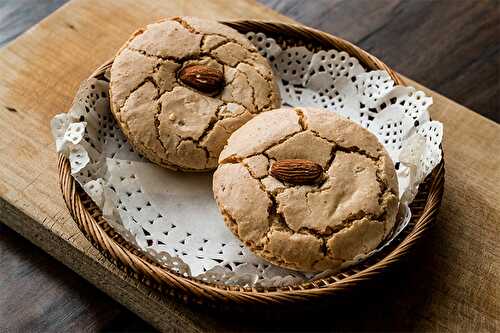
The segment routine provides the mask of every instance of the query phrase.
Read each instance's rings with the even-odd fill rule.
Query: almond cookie
[[[280,106],[279,92],[270,67],[266,60],[246,38],[235,30],[216,22],[187,17],[176,17],[151,24],[135,33],[118,52],[111,67],[110,90],[111,110],[131,145],[140,153],[157,164],[176,170],[193,171],[204,171],[216,168],[218,157],[230,134],[258,113]]]
[[[337,267],[344,262],[374,250],[390,233],[394,226],[398,209],[398,184],[393,163],[388,154],[373,134],[355,123],[326,110],[310,108],[278,109],[258,115],[232,134],[219,158],[219,166],[214,174],[213,187],[216,201],[228,227],[256,254],[277,265],[306,272],[314,272]]]

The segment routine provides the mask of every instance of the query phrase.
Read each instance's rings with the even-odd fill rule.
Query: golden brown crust
[[[279,92],[268,63],[245,37],[234,30],[216,22],[187,17],[176,17],[156,22],[136,31],[118,52],[111,69],[110,95],[111,109],[119,125],[133,147],[140,153],[155,163],[172,169],[190,171],[203,171],[215,168],[219,154],[230,134],[256,114],[280,106]],[[211,96],[187,86],[177,78],[177,73],[187,66],[202,65],[224,73],[225,85],[220,93]],[[138,95],[149,94],[153,86],[156,92],[153,99]],[[131,97],[135,98],[135,103],[127,102]]]
[[[215,173],[213,186],[216,201],[230,229],[258,255],[278,265],[304,271],[317,271],[336,267],[345,261],[354,259],[358,255],[367,253],[376,248],[393,228],[398,208],[398,186],[393,164],[386,151],[373,134],[358,125],[325,110],[306,108],[274,110],[257,116],[244,125],[231,136],[220,157],[220,165]],[[323,166],[324,174],[320,183],[309,185],[296,185],[284,183],[271,176],[269,171],[275,161],[292,158],[307,159]],[[258,218],[253,217],[258,233],[249,227],[250,223],[247,219],[244,228],[240,228],[241,217],[256,211],[261,212]],[[252,178],[252,187],[245,186],[245,195],[241,193],[240,184],[243,173],[248,184]]]

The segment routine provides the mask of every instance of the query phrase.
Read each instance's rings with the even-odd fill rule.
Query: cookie
[[[342,263],[373,250],[390,234],[394,226],[398,209],[398,184],[393,163],[388,154],[373,134],[355,123],[326,110],[310,108],[278,109],[260,114],[233,133],[219,158],[219,165],[213,177],[213,190],[217,204],[226,224],[239,239],[256,254],[276,265],[300,271],[313,272],[339,267]]]
[[[217,166],[217,159],[230,134],[258,113],[276,108],[280,105],[279,90],[273,77],[271,67],[246,38],[235,30],[217,22],[188,17],[177,17],[151,24],[135,33],[118,52],[111,67],[110,82],[110,96],[111,110],[128,140],[135,150],[157,164],[176,170],[193,171],[203,171],[213,169]]]

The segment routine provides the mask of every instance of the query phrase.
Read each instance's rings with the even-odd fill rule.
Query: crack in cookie
[[[247,45],[244,45],[239,41],[235,38],[232,38],[228,35],[223,34],[214,32],[201,31],[195,28],[182,17],[174,17],[170,20],[180,23],[184,28],[193,33],[197,34],[201,34],[205,36],[217,36],[222,37],[226,39],[230,42],[237,44],[243,48],[249,48],[249,51],[253,53],[259,53],[255,47],[251,48],[247,47],[250,45],[254,46],[247,40],[245,36],[240,35],[247,43]],[[198,24],[203,20],[192,17],[186,18],[192,21],[199,21]],[[233,29],[228,27],[224,26],[226,30],[227,29],[234,31]],[[218,22],[217,25],[221,25]],[[216,27],[219,29],[221,27]],[[207,22],[202,22],[205,23]]]
[[[157,104],[157,110],[154,117],[155,117],[155,120],[154,125],[156,137],[162,148],[165,153],[168,151],[163,142],[161,139],[161,136],[159,131],[159,127],[160,123],[159,119],[158,119],[162,111],[162,107],[161,102],[158,101]]]
[[[271,204],[267,209],[267,231],[262,238],[253,240],[253,244],[261,244],[261,248],[249,247],[258,255],[276,264],[290,268],[311,271],[321,270],[353,259],[355,255],[364,254],[375,248],[388,232],[386,228],[387,223],[392,224],[397,208],[397,194],[391,188],[397,189],[397,181],[386,174],[387,164],[392,162],[383,148],[373,135],[366,136],[366,130],[356,125],[355,132],[361,132],[359,145],[342,146],[331,138],[321,134],[322,129],[315,128],[316,124],[311,124],[309,118],[335,124],[343,124],[348,121],[326,111],[318,115],[305,108],[297,108],[292,110],[275,110],[266,115],[261,114],[238,130],[233,136],[221,155],[220,165],[242,165],[251,177],[258,182],[260,191],[270,200]],[[295,144],[287,145],[307,133],[312,137],[323,140],[331,146],[324,169],[325,177],[321,183],[314,185],[295,185],[282,183],[270,176],[269,172],[273,159],[270,153],[274,148],[289,149],[292,157],[281,154],[281,158],[306,158],[293,154]],[[258,149],[248,149],[247,145],[252,145],[252,137],[257,133],[251,128],[263,128],[273,133],[273,121],[264,120],[272,115],[283,122],[295,114],[296,129],[288,125],[289,130],[279,137],[264,135]],[[231,182],[231,175],[214,177],[214,191],[218,205],[222,210],[229,203],[218,200],[217,189],[222,178],[226,188]],[[294,249],[295,244],[310,244],[305,257]],[[244,150],[239,152],[237,148],[240,142],[246,142]],[[352,208],[338,210],[345,205]],[[236,233],[239,238],[246,236]],[[232,152],[226,156],[225,151]],[[310,149],[318,149],[311,145]],[[396,182],[388,185],[389,181]],[[372,154],[376,150],[378,155]]]
[[[119,123],[127,120],[120,115],[129,97],[149,81],[159,92],[160,109],[168,106],[168,115],[158,110],[158,105],[151,105],[151,119],[151,125],[143,121],[141,126],[149,126],[156,134],[157,147],[134,147],[152,161],[169,168],[191,171],[212,169],[216,166],[218,156],[230,134],[250,118],[251,114],[256,114],[279,106],[279,92],[272,75],[272,68],[248,40],[233,29],[215,22],[191,18],[176,17],[151,24],[147,28],[139,30],[128,40],[118,53],[111,69],[110,96],[123,95],[123,101],[118,104],[111,98],[112,110]],[[213,96],[202,93],[178,81],[178,74],[185,66],[198,64],[203,60],[219,65],[226,80],[225,86]],[[197,123],[192,117],[189,123],[181,119],[181,108],[171,111],[176,97],[171,95],[177,87],[183,87],[191,92],[192,96],[199,96],[199,108],[191,111],[201,115]],[[123,83],[135,67],[134,61],[143,61],[154,64],[152,72],[148,72],[138,85],[127,91]],[[180,147],[187,148],[186,139],[193,148],[205,151],[204,161],[198,160],[200,165],[196,166],[187,153],[177,157]],[[212,103],[209,98],[220,101],[214,116],[207,114],[203,103]],[[232,105],[244,105],[244,110],[234,115],[229,112],[220,112],[222,108],[227,109]],[[177,103],[188,105],[191,98],[187,93]],[[177,122],[171,122],[165,117],[176,112]],[[231,49],[238,51],[229,58],[223,53]],[[236,71],[232,78],[226,73],[226,69]],[[118,61],[123,65],[118,69],[114,66]],[[148,143],[131,139],[131,143]],[[133,134],[129,131],[124,131],[127,137]],[[123,124],[122,128],[128,128],[131,124]],[[179,125],[182,120],[187,125]],[[232,59],[229,63],[223,60]],[[168,44],[170,48],[162,48]],[[137,115],[134,120],[138,124]],[[166,90],[164,84],[169,84]],[[176,139],[174,144],[169,142]],[[166,102],[167,95],[170,102]],[[197,158],[202,155],[196,153]],[[223,95],[228,90],[227,96]],[[232,121],[226,120],[233,117]]]

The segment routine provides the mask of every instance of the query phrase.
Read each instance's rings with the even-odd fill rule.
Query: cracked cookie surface
[[[274,109],[280,105],[279,91],[268,63],[245,37],[233,29],[216,22],[189,17],[176,17],[151,24],[135,33],[118,52],[111,68],[110,92],[111,110],[131,145],[140,153],[153,162],[175,170],[202,171],[213,169],[217,166],[218,157],[228,138],[234,131],[258,113]],[[184,67],[200,65],[216,69],[223,73],[225,84],[215,95],[203,93],[183,84],[178,78],[178,74]]]
[[[310,108],[278,109],[258,115],[233,133],[219,157],[219,166],[214,174],[213,189],[218,206],[228,227],[256,254],[277,265],[296,270],[312,272],[338,267],[344,262],[373,250],[390,234],[394,226],[398,209],[398,184],[393,163],[388,154],[373,134],[355,123],[326,110]],[[321,182],[311,185],[296,185],[284,183],[269,175],[272,163],[285,159],[308,159],[324,167]]]

